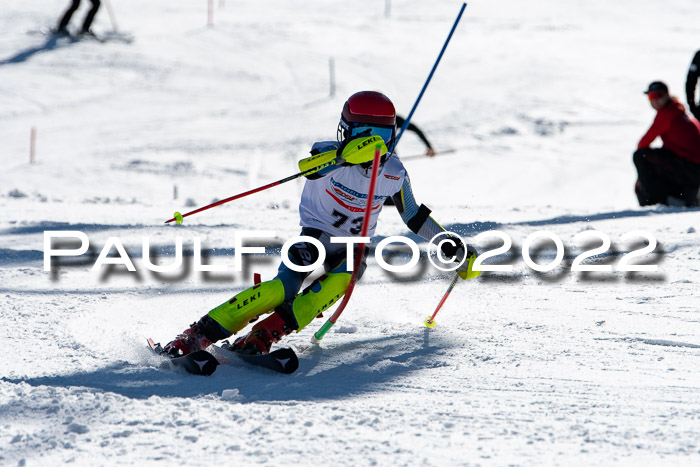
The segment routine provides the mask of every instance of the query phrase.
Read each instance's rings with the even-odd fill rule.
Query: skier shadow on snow
[[[18,53],[12,57],[0,61],[0,66],[15,63],[21,63],[26,61],[34,55],[36,54],[53,50],[57,48],[69,46],[77,42],[72,40],[65,41],[63,37],[58,35],[50,35],[43,44],[25,50]]]
[[[207,377],[156,369],[162,359],[150,355],[137,364],[119,360],[95,371],[33,378],[1,378],[7,382],[17,384],[24,383],[32,386],[77,387],[119,394],[132,399],[146,399],[153,396],[166,397],[192,397],[218,394],[227,389],[238,389],[237,402],[335,400],[366,393],[386,391],[386,384],[418,371],[444,365],[441,360],[436,361],[434,356],[449,347],[447,340],[435,339],[433,330],[423,329],[407,335],[411,344],[407,346],[405,333],[347,342],[331,348],[318,347],[300,354],[300,369],[292,375],[279,374],[236,361],[233,365],[220,365],[213,376]]]

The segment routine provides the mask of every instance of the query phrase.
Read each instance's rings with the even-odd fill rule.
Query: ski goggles
[[[647,93],[648,97],[650,101],[662,97],[664,94],[662,92],[658,91],[652,91]]]
[[[361,124],[350,129],[350,138],[366,137],[371,136],[380,136],[388,146],[394,134],[394,127],[381,126],[375,125]]]

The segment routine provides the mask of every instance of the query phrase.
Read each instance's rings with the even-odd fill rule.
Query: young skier
[[[238,332],[262,315],[272,314],[256,324],[246,336],[240,337],[233,344],[238,350],[248,353],[269,353],[272,344],[293,331],[299,331],[343,296],[350,282],[351,274],[346,259],[347,244],[331,242],[331,238],[358,236],[361,230],[366,202],[372,205],[368,236],[372,236],[385,199],[392,196],[404,222],[413,232],[428,240],[445,230],[429,216],[430,209],[415,202],[405,168],[399,159],[388,151],[381,159],[373,200],[367,200],[371,171],[372,157],[355,164],[347,163],[340,167],[330,166],[308,177],[301,196],[300,215],[301,235],[318,239],[325,248],[324,274],[299,293],[303,282],[310,273],[294,271],[282,263],[275,278],[247,289],[210,311],[163,348],[167,353],[175,357],[206,348],[211,344]],[[389,149],[394,145],[396,133],[396,116],[393,104],[384,94],[372,91],[363,91],[352,95],[344,104],[338,129],[337,141],[316,142],[311,149],[312,156],[332,151],[340,156],[359,138],[379,135]],[[479,276],[469,267],[477,253],[457,237],[451,236],[452,242],[443,242],[441,247],[445,257],[458,261],[466,259],[457,271],[465,279]],[[298,242],[289,249],[288,257],[296,265],[312,265],[320,257],[317,248],[308,242]],[[358,273],[360,278],[366,266],[366,254]]]

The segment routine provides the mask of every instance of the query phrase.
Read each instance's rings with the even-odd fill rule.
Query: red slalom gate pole
[[[364,242],[359,244],[357,254],[354,262],[354,266],[349,285],[340,304],[334,313],[314,335],[312,338],[312,342],[318,343],[328,331],[335,323],[344,310],[348,302],[356,284],[366,244]],[[376,181],[380,163],[381,152],[379,144],[375,150],[368,194],[361,233],[360,237],[366,237],[368,232],[373,204]]]

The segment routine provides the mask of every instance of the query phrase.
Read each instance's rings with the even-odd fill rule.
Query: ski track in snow
[[[700,465],[700,237],[700,210],[636,207],[631,152],[654,116],[641,92],[651,80],[662,79],[680,96],[690,59],[697,48],[697,30],[685,25],[700,12],[693,0],[673,0],[661,10],[651,2],[471,2],[414,118],[439,150],[456,149],[456,153],[406,162],[416,196],[444,227],[468,238],[490,230],[504,230],[514,241],[510,253],[496,260],[515,269],[457,285],[429,330],[421,323],[435,308],[451,279],[423,262],[416,278],[383,273],[373,258],[341,320],[318,347],[308,342],[321,320],[284,340],[299,352],[300,369],[286,376],[234,362],[207,378],[158,370],[159,359],[146,350],[146,337],[166,342],[205,312],[251,284],[253,271],[268,279],[275,274],[281,242],[298,232],[297,205],[303,182],[291,182],[192,217],[180,228],[162,225],[175,209],[186,211],[292,174],[314,140],[333,139],[343,99],[362,88],[383,90],[406,116],[461,4],[410,0],[392,3],[391,18],[384,18],[384,2],[309,1],[223,2],[215,7],[215,27],[207,29],[205,3],[161,0],[113,2],[122,35],[105,41],[54,41],[37,32],[51,26],[67,3],[62,0],[10,2],[0,15],[0,99],[0,313],[6,356],[0,368],[0,465],[147,465],[249,463],[266,465]],[[572,273],[570,264],[585,248],[573,236],[592,228],[610,235],[613,249],[588,261],[616,266],[623,255],[642,246],[619,238],[634,229],[649,231],[660,243],[642,262],[659,266],[657,273]],[[209,264],[233,266],[233,235],[241,229],[277,231],[265,255],[253,256],[241,272],[196,273],[192,266],[192,239],[199,236]],[[555,232],[565,244],[564,262],[552,272],[538,273],[525,266],[519,251],[526,237],[539,229]],[[91,248],[81,259],[61,259],[53,273],[43,271],[43,234],[47,230],[86,232]],[[91,274],[90,268],[110,236],[120,238],[139,272],[114,268]],[[143,267],[143,236],[163,265],[174,260],[176,236],[184,238],[185,264],[177,273],[152,274]],[[398,216],[386,207],[374,241],[409,232]],[[328,57],[336,58],[337,95],[328,98]],[[419,154],[424,150],[417,138],[407,133],[399,154]],[[30,127],[37,127],[37,164],[27,164]],[[555,250],[546,244],[532,249],[535,262],[552,262]],[[106,11],[99,11],[94,29],[105,34],[111,28]]]

